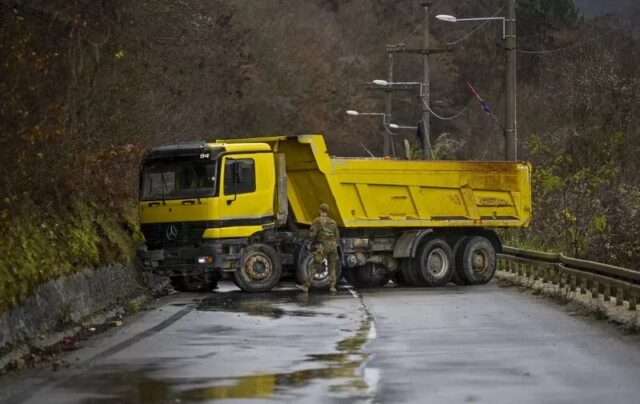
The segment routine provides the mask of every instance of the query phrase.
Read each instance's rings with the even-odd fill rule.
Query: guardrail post
[[[561,268],[559,264],[556,264],[556,270],[558,271],[560,279],[560,287],[564,289],[568,288],[570,278]]]
[[[552,280],[551,280],[553,285],[561,285],[561,274],[557,267],[554,265],[548,266],[548,268],[552,275]]]
[[[599,282],[595,280],[592,280],[591,283],[591,297],[594,299],[598,299],[599,295]]]
[[[586,294],[587,292],[588,284],[587,279],[581,278],[580,281],[580,293],[582,294]]]
[[[628,299],[629,305],[629,310],[632,311],[636,310],[637,306],[637,296],[632,290],[631,292],[630,290]]]
[[[622,306],[624,301],[624,291],[622,288],[616,287],[615,288],[616,306]]]
[[[570,283],[571,291],[574,292],[576,291],[577,285],[577,279],[575,275],[570,275]]]
[[[606,302],[610,302],[611,298],[611,285],[608,283],[604,285],[603,296],[604,301]]]

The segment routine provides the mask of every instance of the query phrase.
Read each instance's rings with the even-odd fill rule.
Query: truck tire
[[[406,259],[400,259],[400,270],[402,275],[401,278],[403,282],[403,286],[408,286],[412,287],[423,286],[417,279],[416,275],[414,268],[414,264],[415,260],[411,258]]]
[[[262,292],[270,290],[278,284],[282,274],[282,268],[280,260],[276,251],[270,246],[266,244],[257,243],[246,248],[241,261],[243,265],[234,272],[234,281],[238,287],[247,292]]]
[[[461,271],[459,274],[467,284],[476,285],[488,283],[493,277],[496,270],[496,251],[494,245],[486,237],[480,236],[473,236],[468,239],[461,251],[462,251],[460,263]]]
[[[177,276],[170,278],[170,282],[174,290],[182,292],[196,292],[205,291],[205,284],[199,277],[193,276]]]
[[[391,280],[392,282],[401,287],[405,286],[409,286],[407,282],[404,278],[401,268],[399,267],[397,270],[392,273]]]
[[[352,286],[359,288],[364,288],[381,287],[387,284],[391,278],[391,272],[384,272],[376,271],[375,265],[372,263],[368,263],[362,266],[358,266],[351,268],[346,268],[344,272],[345,278]]]
[[[468,237],[464,236],[454,241],[456,242],[453,244],[454,266],[454,272],[451,281],[455,284],[461,286],[469,284],[464,274],[464,271],[462,267],[464,249],[468,240]]]
[[[428,286],[442,286],[446,284],[451,280],[454,270],[454,263],[452,250],[444,240],[435,238],[426,242],[420,248],[418,258],[414,264],[418,279],[422,281]]]
[[[299,284],[304,284],[307,276],[307,271],[313,259],[313,255],[309,249],[303,248],[300,254],[298,266],[296,272],[296,278]],[[324,259],[322,265],[322,270],[318,272],[311,283],[311,288],[329,288],[328,267],[327,259]],[[343,272],[342,272],[340,256],[337,257],[336,264],[336,284],[340,281]]]

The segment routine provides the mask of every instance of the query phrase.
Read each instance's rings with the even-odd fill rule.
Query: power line
[[[426,101],[422,98],[421,99],[422,101],[427,110],[435,117],[438,119],[447,121],[448,120],[452,120],[457,118],[463,113],[467,110],[471,103],[471,100],[464,108],[454,115],[449,117],[444,117],[440,115],[433,111]]]
[[[400,44],[405,44],[406,40],[410,37],[416,33],[421,26],[422,25],[417,25],[413,31],[412,31],[403,38],[399,43]]]
[[[577,48],[585,45],[599,40],[605,37],[608,34],[603,34],[597,37],[575,44],[566,47],[548,50],[533,51],[531,50],[517,50],[518,53],[538,55],[557,53]]]

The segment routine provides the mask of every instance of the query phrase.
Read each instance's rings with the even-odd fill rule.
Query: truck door
[[[224,157],[222,165],[222,181],[220,193],[220,238],[236,238],[247,237],[263,229],[265,225],[273,225],[275,221],[274,209],[275,171],[274,156],[270,153],[260,153],[256,154],[235,154]]]

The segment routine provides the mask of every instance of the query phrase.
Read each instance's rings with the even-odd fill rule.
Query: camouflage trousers
[[[337,251],[336,247],[331,248],[321,247],[314,253],[315,255],[310,262],[307,268],[307,278],[305,284],[306,288],[312,286],[312,281],[317,272],[322,269],[323,261],[326,257],[328,265],[329,288],[335,288],[336,284],[336,273]]]

